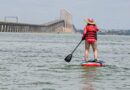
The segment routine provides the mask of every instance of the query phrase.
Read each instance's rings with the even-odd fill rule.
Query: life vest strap
[[[97,33],[94,31],[88,31],[86,35],[87,38],[90,39],[96,39],[97,41]]]

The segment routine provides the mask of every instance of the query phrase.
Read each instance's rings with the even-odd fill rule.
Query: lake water
[[[80,66],[80,64],[83,60],[84,52],[84,42],[80,45],[73,55],[73,57],[70,63],[65,62],[64,59],[68,54],[70,54],[75,47],[79,42],[81,38],[82,34],[50,34],[30,33],[0,33],[0,90],[130,90],[130,36],[110,35],[99,35],[98,37],[98,41],[99,59],[105,61],[106,66],[104,67],[93,67],[87,68]],[[91,60],[93,57],[92,48],[89,57]]]

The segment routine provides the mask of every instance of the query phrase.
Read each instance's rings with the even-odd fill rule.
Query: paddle
[[[82,38],[81,40],[72,52],[72,53],[67,56],[66,56],[64,60],[67,62],[70,62],[72,58],[73,54],[78,47],[81,43],[83,40]]]

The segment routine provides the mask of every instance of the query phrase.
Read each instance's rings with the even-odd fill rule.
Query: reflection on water
[[[74,54],[72,59],[70,63],[65,63],[64,59],[74,48],[77,45],[81,38],[81,34],[50,34],[30,33],[0,33],[0,90],[130,90],[130,78],[129,80],[130,74],[130,62],[129,64],[130,57],[129,52],[130,54],[130,38],[129,36],[107,35],[100,35],[98,39],[98,43],[99,55],[100,59],[106,62],[107,66],[105,67],[95,67],[87,68],[80,66],[81,61],[82,63],[84,52],[84,42],[82,43]],[[90,58],[93,58],[93,54],[91,52],[90,54]]]
[[[97,72],[96,67],[83,67],[83,72],[82,70],[83,73],[81,75],[82,81],[80,82],[84,85],[83,86],[82,90],[96,90],[94,84],[93,86],[93,82],[96,78],[97,80],[97,73],[96,75]]]

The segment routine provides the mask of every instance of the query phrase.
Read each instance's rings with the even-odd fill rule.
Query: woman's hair
[[[89,23],[86,25],[91,25],[96,26],[96,24],[89,24]]]

